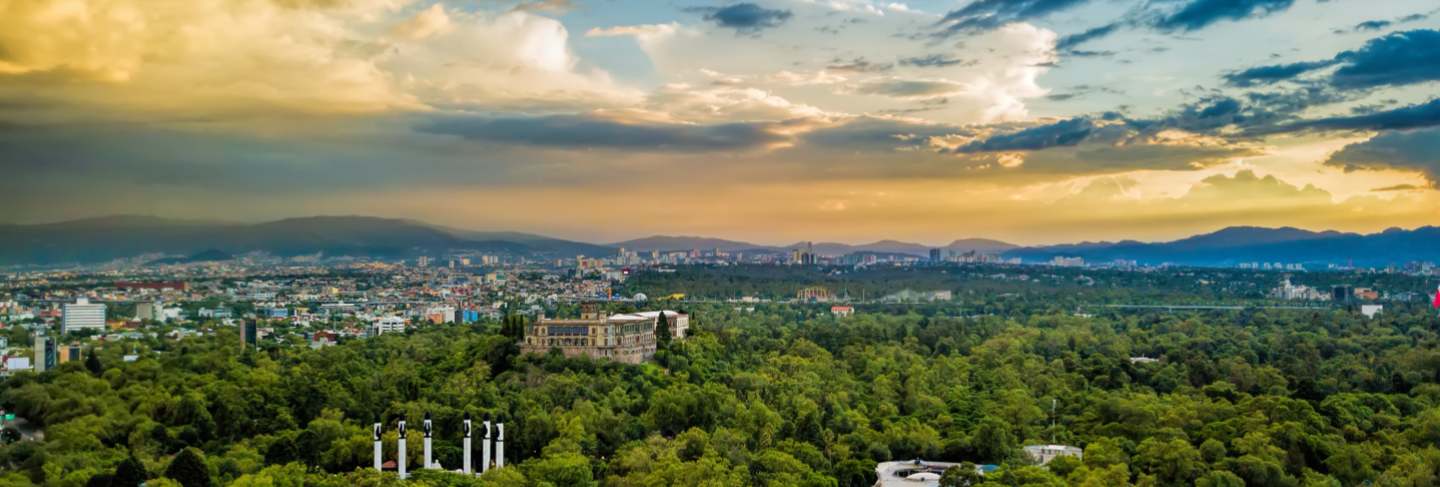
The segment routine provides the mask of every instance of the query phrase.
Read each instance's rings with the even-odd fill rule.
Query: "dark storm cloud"
[[[780,26],[793,16],[792,11],[786,10],[765,8],[753,3],[746,2],[734,4],[722,7],[703,7],[688,9],[690,11],[704,14],[704,19],[722,27],[733,29],[740,33],[757,33],[762,30]]]
[[[1337,89],[1360,90],[1440,80],[1440,30],[1422,29],[1393,33],[1367,41],[1361,48],[1340,53],[1328,60],[1284,64],[1255,67],[1226,75],[1226,81],[1235,86],[1254,86],[1295,79],[1303,74],[1332,66],[1340,66],[1324,82]]]
[[[1428,177],[1433,185],[1440,185],[1440,129],[1430,128],[1421,130],[1397,131],[1382,134],[1363,142],[1348,145],[1341,150],[1336,152],[1327,160],[1326,164],[1343,167],[1347,170],[1389,168],[1421,171]],[[1402,188],[1380,188],[1374,191],[1403,189]]]
[[[1193,0],[1171,13],[1160,18],[1155,24],[1156,28],[1163,31],[1179,31],[1183,32],[1198,30],[1220,21],[1229,20],[1240,20],[1251,17],[1259,17],[1285,10],[1293,5],[1294,0]]]
[[[707,125],[645,123],[626,123],[600,118],[576,115],[556,115],[537,117],[448,117],[431,120],[418,125],[417,130],[426,133],[458,136],[471,140],[552,148],[582,149],[587,148],[668,151],[718,151],[751,149],[787,139],[771,130],[775,124],[763,123],[730,123]]]
[[[959,9],[948,12],[940,22],[947,34],[974,32],[997,28],[1008,23],[1026,21],[1046,16],[1085,3],[1090,0],[978,0]]]

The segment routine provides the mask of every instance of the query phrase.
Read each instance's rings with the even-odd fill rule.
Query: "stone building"
[[[547,354],[551,349],[558,349],[567,357],[586,356],[626,363],[637,364],[653,358],[656,348],[656,327],[662,315],[673,339],[684,339],[689,331],[688,315],[675,311],[657,311],[604,315],[595,303],[582,304],[581,316],[577,319],[555,319],[543,318],[526,327],[521,347],[523,353]]]

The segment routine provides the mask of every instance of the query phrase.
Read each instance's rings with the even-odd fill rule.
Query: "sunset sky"
[[[590,241],[612,241],[654,234],[704,235],[780,244],[801,240],[860,242],[889,238],[936,244],[971,236],[1028,244],[1108,239],[1169,239],[1237,224],[1365,231],[1440,224],[1440,5],[1434,0],[772,0],[732,3],[697,0],[0,0],[0,222],[34,223],[121,213],[242,222],[332,213],[403,217],[470,229],[527,231]]]

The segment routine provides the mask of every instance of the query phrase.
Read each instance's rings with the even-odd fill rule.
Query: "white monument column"
[[[382,462],[383,450],[381,436],[382,427],[381,423],[377,422],[373,424],[373,431],[372,436],[374,448],[373,463],[374,468],[376,471],[380,471],[384,468]]]
[[[481,472],[485,472],[489,470],[491,466],[491,443],[492,438],[491,433],[491,422],[487,420],[483,422],[484,428],[483,432],[482,445]]]
[[[462,472],[465,474],[472,474],[472,421],[469,413],[467,412],[464,417],[463,422],[463,438],[462,442],[463,456]]]
[[[398,457],[397,466],[398,474],[400,479],[407,479],[406,445],[407,441],[406,426],[406,421],[400,420],[398,424]]]
[[[432,420],[428,411],[423,422],[423,430],[424,434],[423,441],[423,455],[424,463],[422,468],[428,469],[433,468],[432,445]]]
[[[495,463],[497,468],[504,467],[504,428],[503,423],[496,423],[497,430],[496,439],[496,458]]]

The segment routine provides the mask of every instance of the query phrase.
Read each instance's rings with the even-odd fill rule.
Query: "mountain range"
[[[258,223],[240,223],[170,219],[147,216],[112,216],[43,224],[0,224],[0,265],[46,265],[97,262],[160,253],[159,263],[213,261],[256,251],[278,256],[314,255],[395,258],[466,251],[548,257],[599,256],[612,255],[620,248],[644,252],[701,249],[753,253],[787,253],[800,247],[824,256],[835,257],[856,253],[867,253],[924,257],[935,247],[890,239],[856,245],[832,242],[800,243],[778,246],[698,236],[655,236],[606,244],[580,242],[527,233],[457,229],[412,220],[354,216],[317,216]],[[1118,241],[1023,247],[990,239],[960,239],[940,248],[954,254],[973,252],[1019,258],[1027,262],[1045,262],[1057,257],[1080,257],[1090,262],[1132,260],[1146,264],[1166,263],[1201,266],[1230,266],[1247,262],[1275,262],[1312,264],[1339,263],[1373,266],[1419,261],[1440,261],[1440,227],[1422,227],[1411,230],[1393,229],[1373,234],[1314,231],[1295,228],[1229,227],[1218,231],[1167,242]]]

